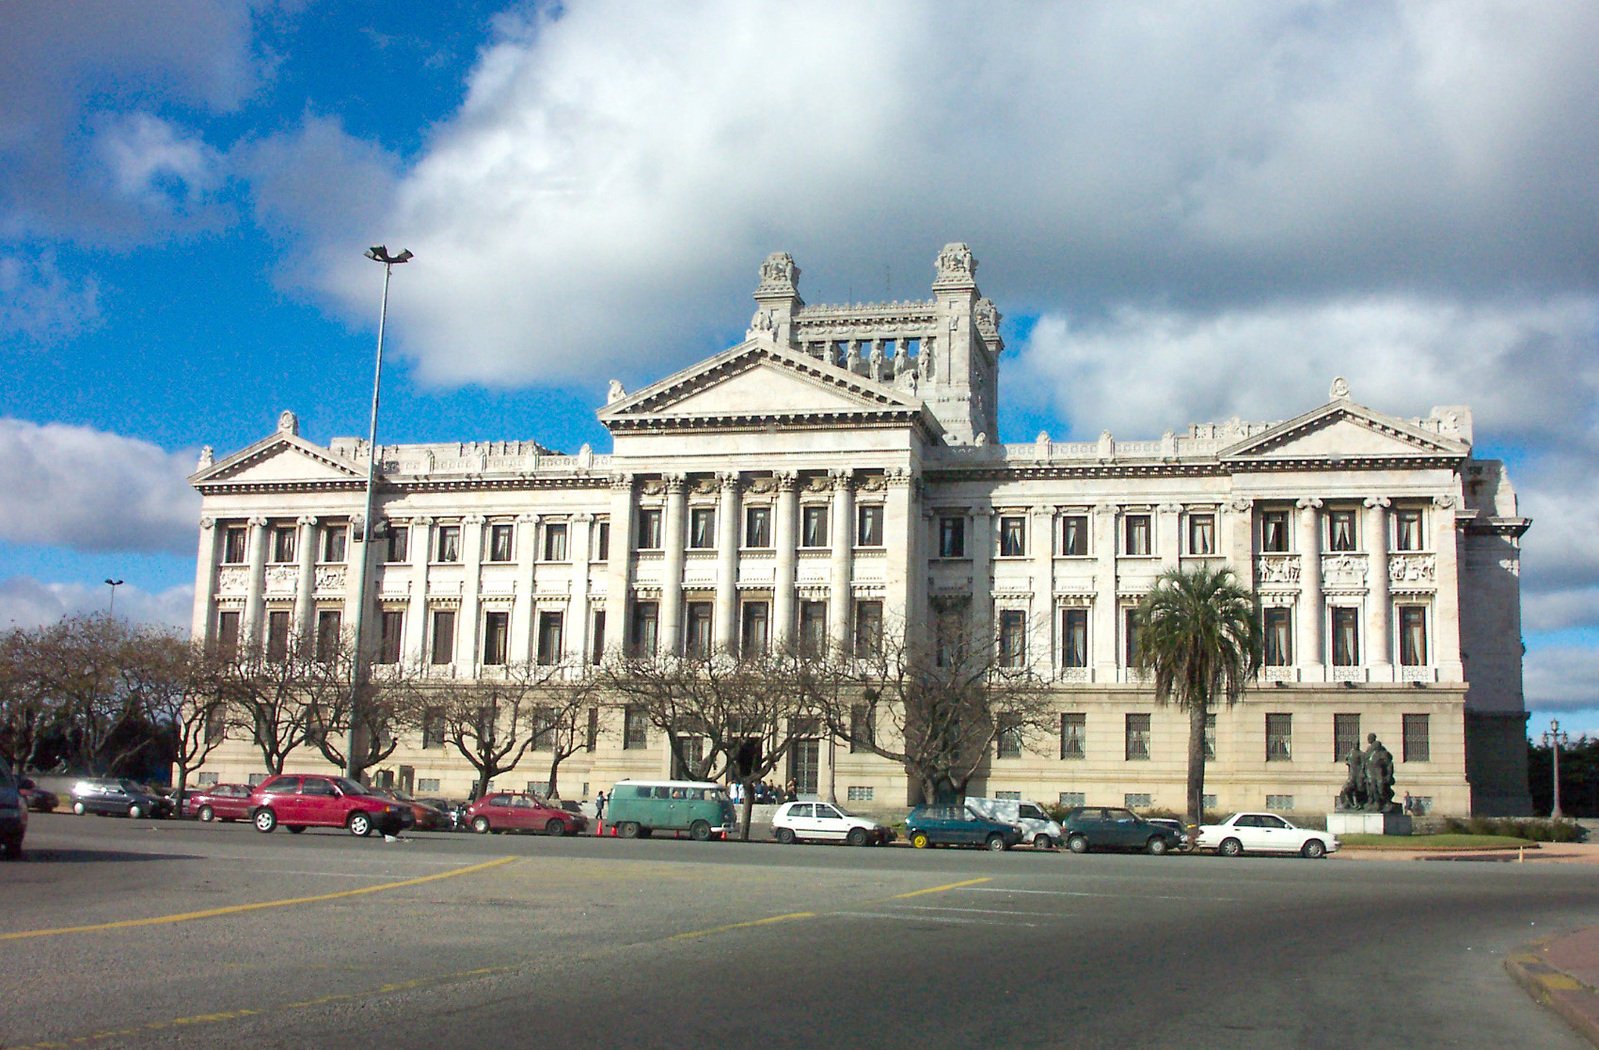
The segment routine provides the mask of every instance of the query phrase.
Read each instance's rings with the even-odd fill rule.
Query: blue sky
[[[313,441],[364,431],[381,272],[360,253],[377,241],[418,254],[394,276],[382,440],[536,439],[555,448],[609,447],[592,414],[612,376],[632,388],[725,347],[745,330],[758,262],[774,249],[794,253],[809,302],[925,296],[938,247],[963,239],[980,259],[979,283],[1005,315],[1001,438],[1152,436],[1202,420],[1287,418],[1322,402],[1332,376],[1348,376],[1356,400],[1404,416],[1446,403],[1472,405],[1479,455],[1505,457],[1529,517],[1523,578],[1531,723],[1599,732],[1599,494],[1599,247],[1598,6],[1424,3],[1085,4],[999,8],[977,4],[635,4],[117,3],[13,1],[0,7],[0,626],[106,607],[105,577],[122,578],[117,610],[151,622],[188,622],[198,502],[183,482],[202,444],[224,455],[268,433],[280,409],[293,408]]]

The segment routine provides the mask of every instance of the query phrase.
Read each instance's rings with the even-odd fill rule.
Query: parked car
[[[983,846],[993,851],[1007,850],[1021,842],[1022,830],[1016,825],[979,816],[960,804],[937,804],[916,807],[907,815],[906,825],[907,839],[914,848],[923,849],[933,845],[954,845]]]
[[[847,812],[826,802],[789,802],[779,807],[771,821],[774,835],[779,843],[790,844],[800,841],[822,841],[845,842],[852,846],[879,845],[892,841],[895,833],[882,825]]]
[[[1179,832],[1169,826],[1158,824],[1138,816],[1128,809],[1119,807],[1076,807],[1068,811],[1061,823],[1068,847],[1072,852],[1082,854],[1094,849],[1141,850],[1154,855],[1162,855],[1180,846]]]
[[[413,816],[413,827],[417,830],[452,830],[452,818],[444,809],[413,797],[407,793],[397,789],[375,787],[371,790],[411,809]]]
[[[1298,854],[1315,860],[1341,848],[1339,840],[1331,833],[1298,827],[1280,816],[1266,812],[1241,812],[1230,815],[1219,824],[1200,826],[1197,842],[1198,849],[1213,850],[1222,856],[1236,856],[1249,852]]]
[[[28,820],[28,812],[21,795],[21,786],[5,758],[0,758],[0,853],[8,860],[21,859]]]
[[[76,782],[71,790],[72,809],[75,814],[119,815],[137,819],[143,817],[156,818],[171,815],[171,800],[142,784],[127,778],[88,778]]]
[[[698,841],[729,837],[738,829],[733,805],[722,786],[713,782],[695,781],[620,781],[613,786],[606,809],[606,823],[614,827],[618,836],[623,838],[648,837],[655,831],[687,831],[691,839]]]
[[[588,818],[551,805],[533,794],[497,792],[476,800],[467,810],[468,823],[472,830],[483,834],[512,831],[539,832],[554,836],[583,833],[588,827]]]
[[[1148,821],[1153,824],[1169,827],[1179,834],[1179,842],[1176,848],[1180,852],[1190,852],[1195,848],[1192,836],[1188,833],[1188,828],[1182,821],[1175,818],[1149,817]]]
[[[25,777],[19,779],[20,793],[26,808],[35,812],[52,812],[59,806],[59,797],[53,792],[37,786],[32,779]]]
[[[467,829],[466,812],[469,804],[465,801],[453,800],[437,797],[417,799],[424,804],[438,809],[445,814],[450,823],[450,830],[460,831]]]
[[[250,786],[243,784],[217,784],[188,792],[185,797],[183,810],[185,818],[206,822],[247,820],[251,819],[249,800],[252,790]]]
[[[1064,841],[1063,831],[1059,823],[1052,819],[1039,803],[1027,800],[975,797],[968,797],[963,801],[967,809],[986,818],[1018,826],[1022,832],[1022,842],[1038,849],[1050,849]]]
[[[320,774],[281,774],[269,778],[252,791],[248,802],[252,821],[258,831],[269,834],[280,824],[295,834],[309,827],[343,827],[356,836],[365,836],[376,830],[386,835],[395,834],[411,826],[414,818],[410,808],[373,792],[363,785],[343,777]]]

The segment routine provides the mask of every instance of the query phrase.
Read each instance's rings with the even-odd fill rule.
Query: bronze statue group
[[[1354,744],[1345,758],[1348,773],[1345,784],[1337,800],[1337,809],[1344,811],[1362,811],[1379,813],[1396,812],[1398,808],[1394,801],[1394,760],[1392,755],[1373,733],[1367,735],[1367,747],[1364,751]]]

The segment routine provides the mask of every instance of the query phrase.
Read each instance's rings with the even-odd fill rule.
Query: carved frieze
[[[314,587],[317,592],[331,592],[342,591],[345,581],[345,565],[326,565],[315,568]]]
[[[242,566],[222,566],[217,573],[217,591],[219,595],[242,595],[246,592],[248,583],[248,570]]]
[[[1301,572],[1299,556],[1292,554],[1269,554],[1257,556],[1255,560],[1255,573],[1257,584],[1299,584]]]
[[[1435,579],[1435,556],[1431,554],[1411,553],[1394,553],[1389,556],[1388,568],[1390,583],[1433,583]]]
[[[1322,575],[1325,586],[1361,586],[1365,584],[1367,576],[1367,563],[1364,556],[1345,554],[1323,556],[1322,563]]]
[[[265,589],[267,593],[291,593],[295,590],[299,575],[299,570],[297,566],[285,565],[275,565],[266,567],[265,574]]]

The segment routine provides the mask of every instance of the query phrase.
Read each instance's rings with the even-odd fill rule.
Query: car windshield
[[[341,777],[332,779],[332,783],[343,793],[349,795],[371,796],[380,797],[377,793],[358,783]]]
[[[149,793],[148,789],[136,782],[126,779],[116,781],[116,785],[125,791],[131,793]]]

